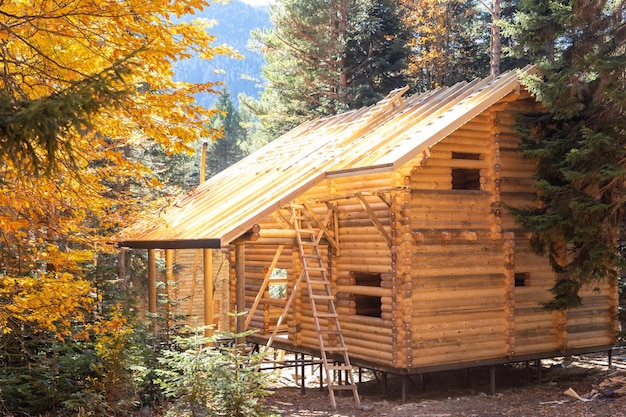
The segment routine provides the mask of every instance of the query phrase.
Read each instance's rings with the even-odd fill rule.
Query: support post
[[[407,400],[407,392],[408,376],[406,375],[402,375],[401,388],[402,394],[401,392],[402,398],[402,404],[405,404]]]
[[[303,396],[306,392],[305,379],[305,355],[303,352],[301,355],[301,393]]]
[[[148,252],[148,310],[151,316],[157,314],[157,301],[156,278],[156,258],[155,249],[149,249]],[[156,320],[152,316],[151,323],[151,331],[154,332],[156,331]]]
[[[537,359],[535,364],[536,366],[537,378],[537,382],[540,383],[541,383],[542,379],[542,364],[541,359]]]
[[[213,282],[212,259],[212,249],[203,249],[203,255],[204,299],[204,314],[205,336],[209,337],[213,335],[213,328],[208,326],[212,326],[214,322],[213,311],[214,300],[213,299]]]
[[[166,309],[166,327],[169,328],[173,324],[171,321],[173,316],[172,305],[171,300],[177,300],[177,295],[175,287],[172,285],[174,281],[174,249],[165,249],[165,285],[167,298]]]
[[[491,395],[495,395],[496,393],[496,368],[495,366],[491,366],[490,369],[490,389]]]
[[[245,244],[237,244],[235,247],[235,261],[236,281],[235,296],[237,317],[236,318],[236,333],[241,334],[245,331],[245,315],[243,314],[245,311]],[[240,337],[237,341],[237,343],[245,343],[245,337]]]

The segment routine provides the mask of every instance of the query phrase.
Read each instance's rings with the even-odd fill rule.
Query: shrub
[[[245,345],[234,343],[242,334],[223,333],[209,338],[202,336],[203,330],[197,330],[189,337],[175,337],[177,350],[163,350],[159,361],[162,367],[157,372],[159,383],[167,397],[173,401],[167,416],[188,415],[192,417],[265,417],[274,415],[265,404],[266,397],[272,393],[267,388],[270,376],[259,371],[258,367],[264,357],[260,354],[248,352]]]

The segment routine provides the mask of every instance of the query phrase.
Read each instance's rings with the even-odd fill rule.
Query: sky
[[[239,0],[241,1],[252,6],[266,6],[270,4],[271,0]]]

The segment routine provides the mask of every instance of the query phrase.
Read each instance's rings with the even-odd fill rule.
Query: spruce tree
[[[210,144],[207,153],[207,159],[206,174],[207,178],[216,174],[238,161],[246,155],[242,149],[241,145],[247,141],[247,130],[242,126],[240,114],[232,102],[230,93],[226,87],[218,99],[215,106],[218,112],[211,121],[210,125],[213,129],[222,131],[223,136]]]
[[[373,103],[386,95],[390,90],[405,84],[404,71],[408,54],[407,33],[403,28],[399,9],[393,0],[342,0],[330,2],[323,0],[280,0],[271,7],[270,17],[274,26],[272,30],[258,31],[253,35],[261,46],[267,63],[262,71],[267,85],[259,101],[248,99],[245,102],[259,118],[266,132],[270,132],[275,136],[311,118],[338,113]]]
[[[515,215],[524,228],[533,233],[532,243],[536,251],[549,255],[557,275],[553,301],[548,304],[548,308],[561,309],[579,305],[581,301],[578,293],[582,285],[596,281],[617,279],[623,263],[618,250],[619,226],[624,217],[626,198],[626,34],[625,24],[626,10],[623,2],[600,0],[581,2],[570,0],[523,0],[513,23],[506,30],[517,41],[516,54],[537,61],[537,73],[522,80],[545,108],[543,112],[526,116],[520,125],[523,136],[522,144],[525,155],[538,161],[537,186],[542,204],[539,209],[514,210]]]

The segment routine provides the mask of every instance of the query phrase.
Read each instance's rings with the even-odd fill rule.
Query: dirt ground
[[[362,407],[358,410],[350,392],[338,392],[336,411],[331,407],[327,388],[320,390],[318,372],[313,368],[313,374],[306,375],[306,389],[304,395],[296,382],[300,377],[292,369],[277,376],[273,395],[268,401],[281,417],[381,417],[494,417],[499,416],[522,417],[626,417],[626,396],[614,394],[616,389],[625,387],[626,383],[606,386],[610,378],[626,379],[626,352],[613,356],[613,366],[610,370],[606,365],[606,354],[542,360],[541,381],[538,377],[538,369],[533,365],[521,364],[498,366],[496,370],[496,395],[487,395],[490,391],[489,368],[477,368],[470,371],[468,376],[463,370],[428,374],[423,383],[418,376],[412,378],[408,386],[407,402],[403,403],[401,393],[401,379],[389,375],[386,384],[381,374],[375,376],[369,372],[363,375],[370,380],[358,385]],[[583,398],[593,397],[592,401],[582,401],[564,394],[570,387]]]

